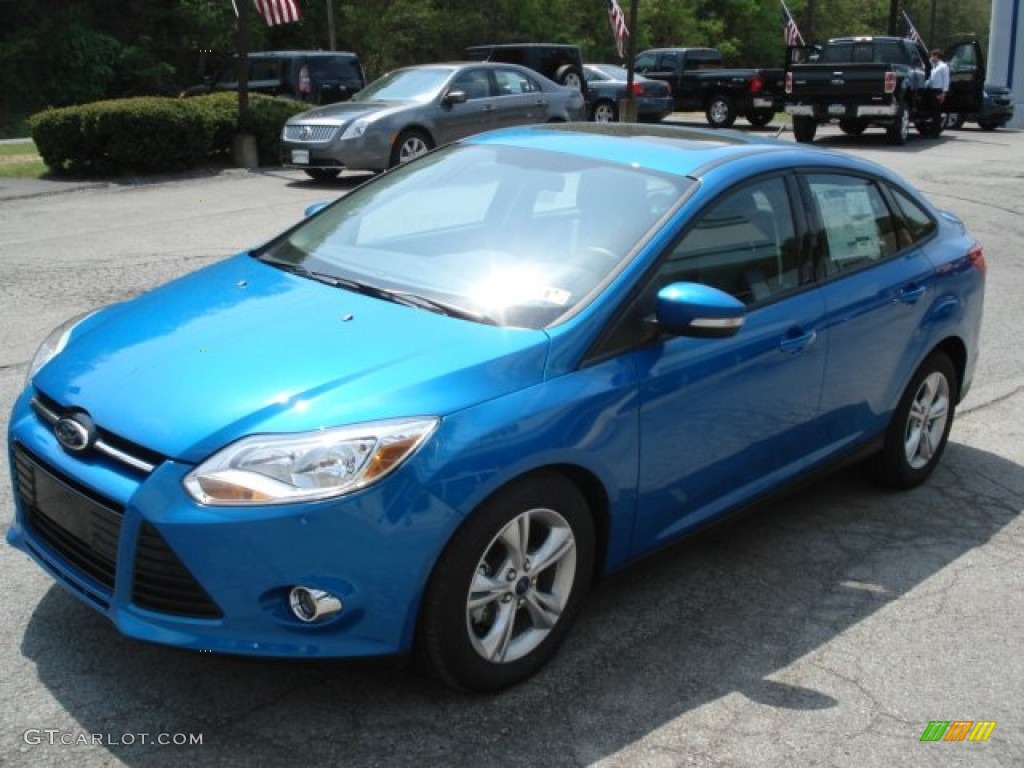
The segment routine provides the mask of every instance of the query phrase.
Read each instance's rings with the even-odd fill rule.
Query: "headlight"
[[[323,499],[338,496],[367,486],[383,478],[403,463],[429,436],[440,422],[436,417],[381,421],[304,433],[247,437],[228,446],[205,461],[185,477],[184,486],[191,497],[200,503],[218,505],[253,505],[286,503]]]
[[[38,371],[65,348],[71,333],[77,325],[95,312],[90,311],[75,316],[65,321],[51,332],[40,345],[31,361],[26,377],[26,385],[30,382]]]
[[[342,139],[358,138],[364,134],[370,123],[370,121],[366,118],[359,118],[348,125],[341,134]]]

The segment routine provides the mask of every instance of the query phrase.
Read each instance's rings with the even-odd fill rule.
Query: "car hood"
[[[291,124],[298,124],[312,122],[326,122],[347,123],[360,118],[392,112],[407,108],[416,102],[375,101],[361,102],[345,101],[316,108],[296,115],[287,121]]]
[[[544,332],[484,325],[375,299],[281,271],[242,254],[92,316],[77,328],[65,350],[41,369],[33,381],[39,391],[66,407],[86,410],[100,428],[169,457],[196,463],[234,439],[258,432],[296,432],[390,417],[444,415],[541,381],[549,339]]]

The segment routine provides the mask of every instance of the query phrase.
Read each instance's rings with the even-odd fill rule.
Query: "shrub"
[[[186,170],[207,162],[211,156],[230,152],[237,119],[237,93],[219,93],[187,99],[148,97],[103,101],[77,106],[45,110],[30,117],[29,126],[41,157],[52,170],[77,174],[161,173]],[[278,164],[281,127],[289,116],[307,109],[308,105],[258,94],[250,94],[250,128],[256,138],[260,163]]]

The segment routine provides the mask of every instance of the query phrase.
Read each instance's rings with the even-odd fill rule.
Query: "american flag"
[[[624,39],[629,34],[623,12],[617,0],[608,0],[608,17],[611,28],[616,41],[617,52],[620,58],[624,58]]]
[[[924,45],[923,39],[905,11],[902,11],[907,27],[907,37],[914,42]]]
[[[301,21],[301,16],[297,4],[294,0],[253,0],[260,15],[269,26]]]
[[[783,2],[782,13],[782,21],[784,32],[784,38],[786,46],[804,45],[804,41],[795,22],[784,3]]]

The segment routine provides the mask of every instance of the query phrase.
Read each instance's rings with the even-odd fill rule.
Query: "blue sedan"
[[[464,139],[379,175],[259,248],[61,326],[40,347],[10,419],[9,443],[17,514],[6,538],[127,636],[196,650],[285,657],[347,657],[411,653],[437,678],[457,688],[490,691],[516,684],[539,670],[557,651],[595,581],[639,557],[841,462],[862,458],[880,481],[896,488],[916,487],[935,469],[976,366],[985,272],[983,250],[954,215],[937,209],[904,181],[880,166],[822,149],[713,131],[637,125],[568,124],[514,128]]]

